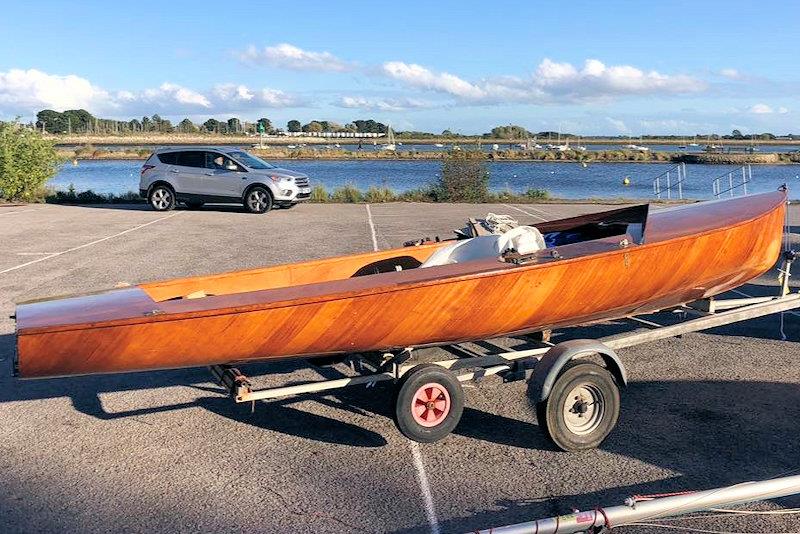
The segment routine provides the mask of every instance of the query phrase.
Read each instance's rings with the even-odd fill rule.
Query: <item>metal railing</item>
[[[727,193],[732,197],[735,196],[735,190],[742,188],[743,195],[747,195],[747,184],[752,181],[752,166],[748,164],[741,167],[720,175],[712,180],[712,189],[714,197],[718,198]],[[741,173],[741,179],[739,176]]]
[[[677,190],[677,199],[683,199],[683,185],[686,179],[686,168],[685,163],[680,163],[669,168],[665,171],[658,175],[653,180],[653,193],[658,199],[662,199],[662,194],[665,194],[667,199],[671,199],[673,194],[673,190]]]

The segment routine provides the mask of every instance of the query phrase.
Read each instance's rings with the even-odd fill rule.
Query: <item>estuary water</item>
[[[653,198],[653,181],[659,174],[662,188],[666,186],[666,171],[670,170],[670,181],[674,182],[676,178],[675,166],[669,164],[637,163],[591,163],[586,166],[572,162],[492,162],[487,164],[490,175],[490,188],[495,191],[510,190],[519,194],[530,188],[545,189],[557,198]],[[288,160],[274,162],[277,166],[309,174],[312,185],[322,184],[328,191],[351,183],[363,191],[372,186],[386,186],[398,192],[423,187],[437,179],[441,169],[441,161],[389,161],[383,160],[351,161]],[[49,185],[55,189],[66,190],[71,183],[77,191],[92,190],[98,193],[121,193],[138,190],[141,161],[119,160],[88,161],[79,161],[77,167],[69,163],[64,165]],[[712,181],[721,175],[722,189],[726,189],[729,182],[728,173],[732,173],[734,184],[742,180],[740,167],[720,165],[686,165],[687,176],[683,186],[683,197],[701,199],[712,198]],[[749,193],[774,190],[786,182],[792,189],[800,191],[800,165],[752,165],[752,181],[748,185]],[[623,183],[627,177],[629,185]],[[677,195],[676,188],[671,194]]]

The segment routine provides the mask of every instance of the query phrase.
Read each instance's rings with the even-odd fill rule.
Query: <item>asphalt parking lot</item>
[[[233,207],[158,213],[141,206],[90,207],[39,205],[0,208],[0,532],[439,532],[461,532],[620,503],[628,495],[702,489],[777,476],[800,468],[800,315],[785,313],[781,342],[779,319],[773,316],[620,351],[632,382],[623,394],[620,425],[599,450],[578,454],[559,453],[542,437],[525,395],[525,383],[502,384],[494,379],[467,389],[467,409],[454,434],[434,445],[414,445],[397,432],[390,415],[391,387],[358,388],[256,404],[255,410],[231,402],[203,369],[26,381],[11,378],[14,301],[107,288],[118,284],[231,270],[399,246],[406,240],[424,236],[447,236],[467,218],[505,212],[529,224],[604,208],[596,205],[443,205],[398,203],[374,205],[304,205],[255,217]],[[673,520],[669,525],[728,531],[797,532],[798,516],[763,515]],[[329,377],[335,371],[293,362],[244,368],[262,386]],[[756,296],[774,290],[774,271],[740,289]],[[619,324],[567,331],[562,336],[598,336]],[[800,507],[799,498],[788,498],[761,505],[763,509]],[[800,210],[791,209],[792,241],[800,231]],[[525,340],[503,338],[495,344],[515,347]],[[645,526],[619,529],[645,533]]]

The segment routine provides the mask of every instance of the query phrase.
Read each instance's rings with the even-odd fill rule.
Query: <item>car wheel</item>
[[[198,209],[204,206],[204,202],[200,201],[188,201],[190,202],[186,202],[186,204],[187,208],[192,209]]]
[[[244,205],[247,210],[251,213],[267,213],[272,207],[273,201],[271,193],[265,187],[257,186],[249,190],[245,198]]]
[[[152,208],[158,211],[168,211],[173,209],[176,203],[174,191],[168,185],[158,185],[152,188],[148,196],[148,200]]]

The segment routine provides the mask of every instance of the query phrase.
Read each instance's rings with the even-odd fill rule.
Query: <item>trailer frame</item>
[[[414,346],[394,352],[344,355],[344,359],[358,375],[259,389],[255,389],[249,378],[236,367],[228,365],[209,366],[211,374],[236,403],[251,402],[254,410],[255,401],[329,391],[357,385],[373,386],[377,383],[392,381],[401,387],[411,372],[423,366],[443,369],[460,383],[469,382],[478,383],[487,376],[499,375],[504,382],[528,380],[528,395],[542,410],[546,409],[552,389],[572,361],[598,355],[619,389],[627,384],[627,374],[616,350],[800,308],[800,292],[791,292],[789,285],[791,266],[797,255],[789,249],[783,253],[779,277],[779,293],[775,296],[721,299],[712,297],[647,314],[671,312],[682,317],[676,324],[663,325],[633,314],[624,318],[647,328],[594,339],[575,339],[553,344],[544,336],[535,348],[496,352],[479,356],[470,356],[427,362],[413,360]],[[396,418],[399,427],[407,436],[418,441],[434,441],[444,436],[427,439],[408,431]],[[555,442],[564,451],[590,447],[573,447]]]

